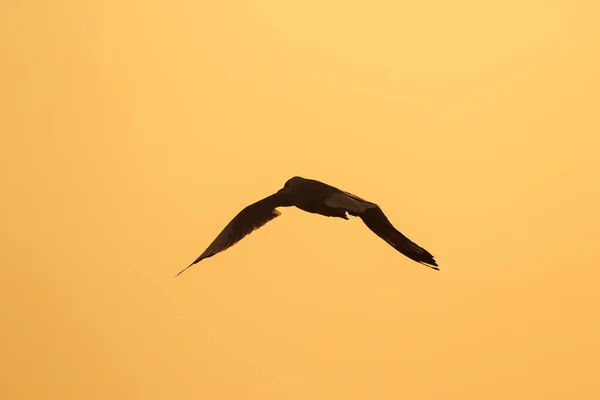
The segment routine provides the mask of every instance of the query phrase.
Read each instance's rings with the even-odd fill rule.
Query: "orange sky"
[[[2,259],[0,358],[0,398],[7,399],[529,399],[600,399],[599,245],[600,51],[599,5],[592,1],[445,1],[401,2],[263,1],[246,2],[24,1],[0,4],[1,98]],[[378,203],[399,229],[435,255],[442,272],[429,270],[400,255],[357,220],[328,219],[285,207],[281,216],[225,252],[195,266],[175,280],[172,276],[195,259],[241,208],[277,190],[293,174],[318,179]]]

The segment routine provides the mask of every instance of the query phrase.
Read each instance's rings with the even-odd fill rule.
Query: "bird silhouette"
[[[413,242],[400,232],[396,230],[378,205],[319,181],[295,176],[286,181],[284,187],[275,193],[256,202],[246,207],[236,215],[201,255],[188,266],[177,274],[177,276],[195,264],[229,248],[253,231],[282,214],[275,208],[294,206],[304,211],[330,217],[339,217],[347,220],[349,215],[361,218],[368,228],[402,254],[415,261],[438,271],[438,265],[433,256],[426,250]]]

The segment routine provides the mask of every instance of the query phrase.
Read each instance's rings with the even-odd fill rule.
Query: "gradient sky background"
[[[600,8],[595,1],[299,1],[24,1],[5,1],[0,5],[1,81],[1,264],[0,399],[19,399],[596,399],[600,398],[599,228],[600,174]],[[194,260],[242,207],[277,190],[293,174],[319,179],[378,203],[397,227],[436,256],[442,272],[435,272],[401,256],[356,220],[327,219],[292,209],[227,251],[196,266],[174,280],[173,275]]]

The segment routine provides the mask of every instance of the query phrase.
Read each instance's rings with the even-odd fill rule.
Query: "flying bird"
[[[436,270],[440,270],[432,254],[409,239],[400,232],[396,230],[378,205],[319,181],[295,176],[286,181],[284,187],[275,193],[256,202],[246,207],[236,215],[200,256],[187,267],[178,273],[177,276],[193,265],[201,261],[227,249],[255,230],[282,214],[276,208],[294,206],[304,211],[329,217],[338,217],[348,220],[347,214],[361,218],[368,228],[402,254],[415,261]]]

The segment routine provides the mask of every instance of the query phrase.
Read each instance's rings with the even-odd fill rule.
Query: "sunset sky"
[[[330,399],[591,400],[600,398],[600,159],[600,4],[593,1],[318,1],[137,1],[13,0],[0,4],[0,173],[2,194],[0,313],[0,399],[245,399]],[[321,180],[379,204],[399,230],[434,254],[442,271],[436,272],[402,256],[357,220],[324,218],[292,208],[233,247],[172,278],[200,254],[241,208],[277,190],[293,175]]]

